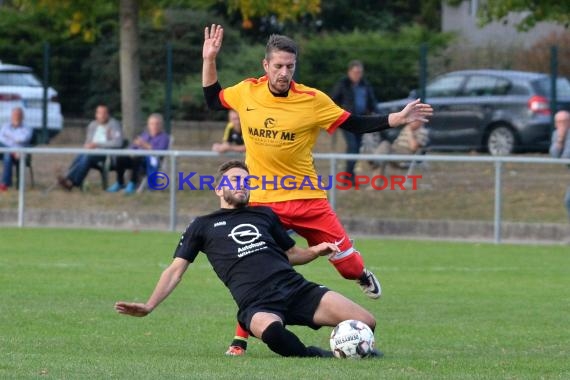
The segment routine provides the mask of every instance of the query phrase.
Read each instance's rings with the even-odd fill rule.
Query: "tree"
[[[124,133],[126,137],[132,139],[137,133],[140,127],[140,88],[138,50],[138,19],[140,3],[150,3],[150,1],[120,0],[117,10],[117,2],[110,0],[102,1],[80,0],[16,0],[13,5],[23,11],[32,11],[37,8],[48,11],[64,31],[71,36],[76,35],[81,35],[85,41],[94,42],[99,34],[98,23],[100,15],[119,14],[120,36],[121,106]]]
[[[120,0],[120,58],[121,98],[122,120],[125,136],[132,140],[138,132],[137,130],[141,124],[140,85],[139,42],[138,19],[139,9],[137,0]]]
[[[138,24],[140,11],[154,17],[158,20],[163,9],[170,6],[183,7],[211,7],[221,2],[217,0],[120,0],[117,10],[117,2],[112,0],[93,1],[89,0],[14,0],[13,5],[23,10],[32,10],[38,7],[48,10],[63,25],[68,25],[68,34],[73,35],[82,33],[85,40],[94,41],[98,36],[97,17],[103,9],[112,9],[119,15],[120,33],[121,106],[124,132],[127,137],[133,139],[141,125],[139,47]],[[243,18],[245,28],[250,17],[270,14],[276,14],[280,19],[287,20],[294,19],[305,13],[315,13],[319,11],[320,0],[286,0],[277,2],[269,0],[225,0],[230,11],[239,11]]]
[[[487,0],[485,6],[481,7],[479,15],[481,23],[486,24],[493,21],[499,21],[504,20],[509,13],[514,12],[520,13],[524,16],[515,26],[521,30],[527,30],[533,27],[537,22],[544,21],[553,21],[564,25],[567,27],[570,22],[570,2],[557,0]],[[463,0],[447,0],[450,5],[459,5]]]

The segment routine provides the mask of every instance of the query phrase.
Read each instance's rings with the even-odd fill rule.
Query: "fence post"
[[[50,46],[48,42],[44,42],[43,49],[43,88],[42,111],[42,137],[41,139],[42,143],[47,144],[49,140],[47,125],[48,121],[48,99],[49,77],[49,68],[50,50]]]
[[[494,214],[494,243],[498,245],[501,241],[501,223],[502,215],[501,217],[502,205],[502,161],[495,161],[495,191]]]
[[[551,125],[554,130],[554,117],[557,110],[557,88],[558,64],[558,47],[555,45],[551,47],[550,72],[551,87],[550,98],[551,120]]]
[[[170,181],[169,185],[170,189],[170,220],[169,227],[170,231],[176,231],[177,218],[176,203],[177,179],[176,173],[177,171],[176,165],[177,165],[176,155],[172,154],[170,157],[171,162],[170,163]]]
[[[420,45],[419,69],[419,94],[422,102],[426,102],[426,94],[427,72],[427,67],[428,61],[427,63],[428,46],[425,42]]]
[[[19,181],[18,186],[18,227],[24,227],[25,211],[25,169],[26,153],[22,152],[20,155],[18,168],[19,172],[19,176],[18,177]],[[3,154],[9,154],[8,152]]]
[[[166,56],[166,79],[165,100],[164,119],[166,132],[170,135],[171,133],[171,119],[172,97],[172,43],[168,42],[166,46],[167,53]]]
[[[330,165],[331,187],[329,199],[330,206],[334,211],[336,204],[336,184],[334,180],[336,175],[336,159],[335,157],[331,157],[330,161]]]

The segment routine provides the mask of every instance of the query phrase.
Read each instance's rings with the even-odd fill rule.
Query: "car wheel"
[[[514,152],[516,139],[515,135],[512,129],[506,126],[497,126],[489,133],[487,141],[487,147],[490,154],[494,156],[501,156],[508,155]]]

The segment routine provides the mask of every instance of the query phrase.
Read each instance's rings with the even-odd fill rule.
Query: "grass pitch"
[[[570,378],[570,248],[561,246],[500,246],[477,244],[359,239],[356,246],[363,252],[366,263],[382,279],[384,294],[380,301],[368,300],[354,283],[341,279],[324,258],[298,269],[309,279],[322,283],[352,298],[372,311],[378,319],[377,344],[387,355],[383,360],[283,359],[272,353],[260,342],[251,338],[247,357],[227,358],[223,354],[233,334],[236,306],[202,254],[187,272],[183,281],[168,300],[146,318],[139,319],[117,315],[112,307],[116,300],[145,301],[152,290],[161,271],[170,261],[179,236],[169,233],[34,229],[0,229],[0,378],[91,379],[169,379],[173,378],[214,379],[560,379]],[[318,331],[294,327],[304,343],[327,347],[330,329],[324,328]]]

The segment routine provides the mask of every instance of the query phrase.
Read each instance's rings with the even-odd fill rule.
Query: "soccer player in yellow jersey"
[[[326,199],[326,192],[317,186],[292,189],[279,180],[285,176],[299,180],[309,177],[312,184],[319,184],[312,156],[312,149],[321,130],[332,133],[339,127],[354,133],[374,132],[420,120],[426,122],[433,112],[431,106],[421,103],[419,99],[411,102],[401,111],[387,115],[373,115],[361,116],[353,115],[339,107],[324,92],[293,82],[298,46],[290,38],[279,35],[271,35],[267,44],[265,57],[262,62],[266,75],[257,79],[247,79],[223,90],[217,79],[216,58],[222,45],[223,29],[219,24],[205,28],[202,81],[206,102],[211,109],[235,109],[240,117],[246,152],[246,163],[251,175],[264,179],[265,183],[251,192],[251,203],[271,207],[285,227],[293,230],[306,239],[310,246],[323,242],[332,242],[340,248],[329,260],[344,278],[356,280],[369,298],[378,298],[381,294],[381,286],[374,274],[365,267],[361,255],[353,246],[352,242]],[[244,355],[249,334],[238,325],[235,338],[226,354],[233,355]]]

